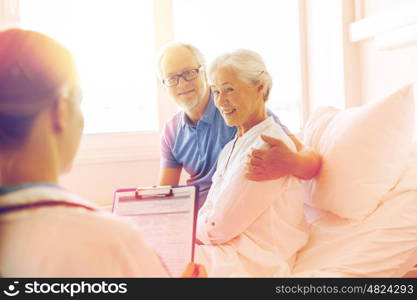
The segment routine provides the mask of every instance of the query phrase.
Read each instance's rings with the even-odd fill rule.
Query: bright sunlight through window
[[[20,0],[20,18],[22,27],[43,32],[58,40],[68,48],[73,53],[77,63],[84,95],[82,107],[85,115],[85,133],[119,132],[134,131],[153,131],[158,129],[157,97],[156,93],[157,85],[155,71],[154,14],[152,1],[125,0],[121,1],[108,0]]]
[[[246,48],[258,52],[264,59],[273,79],[273,86],[268,103],[269,108],[278,115],[281,121],[295,134],[301,127],[301,98],[300,49],[299,14],[298,1],[292,0],[277,1],[273,0],[213,0],[207,1],[185,0],[173,0],[174,16],[174,25],[175,39],[193,44],[201,50],[209,62],[217,56],[225,52],[240,48]]]

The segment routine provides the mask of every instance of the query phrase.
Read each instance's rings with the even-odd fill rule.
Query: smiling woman
[[[245,168],[244,163],[252,148],[265,149],[268,145],[261,139],[261,135],[272,136],[295,152],[296,146],[280,125],[274,122],[273,118],[267,116],[265,105],[272,82],[261,56],[250,50],[241,49],[216,58],[209,68],[208,74],[215,93],[215,103],[228,126],[238,127],[235,139],[228,142],[221,151],[217,163],[217,168],[212,178],[212,184],[205,202],[198,214],[197,236],[199,245],[196,251],[196,260],[207,266],[209,276],[218,277],[255,277],[286,276],[290,274],[295,253],[306,243],[308,235],[303,213],[303,187],[301,182],[293,176],[284,176],[278,179],[258,182],[248,180],[245,176]]]
[[[222,68],[216,72],[218,73],[213,86],[215,97],[215,104],[219,109],[225,121],[228,126],[238,126],[238,136],[241,136],[256,124],[262,121],[267,117],[262,94],[263,84],[262,82],[258,82],[254,85],[245,82],[239,79],[239,75],[235,70],[228,68]],[[222,91],[217,90],[219,86]]]

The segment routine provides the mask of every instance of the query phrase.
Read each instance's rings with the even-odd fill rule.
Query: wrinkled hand
[[[283,141],[267,136],[262,135],[261,138],[271,147],[268,149],[254,149],[250,155],[249,153],[249,160],[246,166],[247,173],[246,174],[246,178],[250,180],[257,181],[271,180],[294,174],[295,167],[297,169],[298,160],[297,153],[293,152]]]
[[[190,262],[187,266],[181,277],[184,278],[205,278],[207,277],[207,273],[205,268],[203,265]]]

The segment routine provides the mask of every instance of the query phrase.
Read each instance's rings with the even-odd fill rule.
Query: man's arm
[[[249,156],[250,160],[247,164],[247,172],[246,177],[250,180],[259,181],[277,179],[281,177],[291,175],[303,179],[310,179],[316,176],[319,172],[321,165],[321,156],[317,153],[310,149],[306,149],[298,139],[293,135],[288,135],[294,143],[297,149],[297,153],[290,149],[280,140],[267,136],[262,136],[263,140],[270,145],[270,149],[255,149]]]
[[[159,177],[159,185],[171,185],[171,186],[179,184],[182,168],[177,168],[161,167]]]
[[[294,170],[293,175],[301,179],[310,179],[314,177],[319,173],[321,166],[321,156],[316,152],[311,149],[307,149],[296,137],[295,135],[289,135],[289,136],[296,146],[298,153],[299,162],[298,164],[298,170]]]
[[[174,123],[170,125],[167,123],[164,128],[164,132],[161,138],[161,153],[161,161],[159,173],[158,185],[169,185],[173,186],[179,184],[182,168],[182,166],[177,160],[173,153],[173,146],[175,142],[176,134],[175,130],[176,126]]]

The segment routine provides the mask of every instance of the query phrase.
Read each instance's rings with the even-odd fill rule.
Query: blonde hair
[[[61,95],[63,89],[71,82],[75,86],[76,72],[72,57],[68,50],[52,39],[38,32],[19,29],[11,29],[0,32],[0,149],[8,148],[16,146],[23,142],[29,133],[34,120],[39,113]]]

